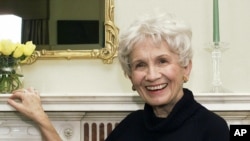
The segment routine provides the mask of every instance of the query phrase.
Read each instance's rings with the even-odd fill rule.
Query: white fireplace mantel
[[[92,141],[90,133],[95,135],[98,141],[104,141],[103,137],[107,137],[108,127],[111,123],[112,130],[118,122],[125,117],[130,112],[143,108],[144,103],[138,95],[134,94],[93,94],[69,93],[65,94],[47,93],[42,93],[41,96],[42,105],[47,113],[62,139],[69,141],[79,141],[88,140]],[[230,124],[250,124],[250,93],[195,93],[195,99],[210,110],[213,111],[221,116]],[[28,140],[41,141],[41,137],[39,132],[34,123],[21,115],[7,103],[7,100],[10,96],[10,94],[0,94],[0,140],[11,141],[21,141]],[[93,134],[92,129],[98,129]],[[101,136],[99,130],[103,130],[102,134]],[[88,130],[92,131],[84,133]]]
[[[125,94],[103,94],[69,93],[65,94],[49,93],[42,93],[41,98],[42,104],[46,112],[92,112],[120,112],[126,113],[140,109],[143,109],[144,103],[138,95],[133,93]],[[208,109],[217,113],[226,119],[230,123],[246,123],[246,122],[250,124],[250,93],[195,93],[195,99]],[[14,112],[15,110],[6,102],[10,95],[9,94],[0,95],[0,112]]]
[[[133,111],[142,108],[144,103],[140,98],[140,97],[134,94],[109,94],[105,95],[105,94],[100,95],[96,94],[83,94],[77,93],[69,94],[56,94],[42,93],[41,98],[42,104],[46,112],[47,111]],[[194,98],[203,105],[209,109],[213,111],[250,111],[250,93],[197,93]],[[0,111],[16,111],[12,107],[7,104],[7,100],[11,94],[0,94]]]

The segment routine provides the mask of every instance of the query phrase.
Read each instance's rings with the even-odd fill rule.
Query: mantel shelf
[[[82,127],[86,124],[99,124],[106,125],[111,123],[114,125],[123,119],[128,114],[133,111],[143,108],[144,103],[138,95],[134,93],[119,94],[115,93],[102,94],[70,93],[61,94],[57,93],[41,93],[42,104],[46,112],[58,131],[60,136],[66,140],[65,135],[65,130],[74,133],[70,140],[71,141],[79,141],[86,135],[82,135]],[[227,121],[228,125],[235,124],[250,124],[250,93],[196,93],[194,98],[207,108],[221,116]],[[18,134],[18,138],[21,138],[25,140],[41,140],[38,130],[35,130],[33,122],[15,111],[11,106],[6,103],[11,94],[2,94],[0,97],[0,131],[6,131],[0,134],[0,140],[12,139],[16,137],[12,134]],[[36,137],[25,131],[32,131],[36,131]],[[15,129],[12,133],[12,128]],[[7,132],[10,134],[5,134]]]
[[[134,94],[106,94],[99,95],[101,94],[69,93],[65,94],[47,93],[42,93],[41,96],[42,103],[44,107],[45,111],[104,111],[132,111],[143,108],[144,103],[138,95]],[[203,105],[209,109],[213,111],[250,111],[250,93],[196,93],[194,98]],[[0,94],[0,111],[16,111],[12,107],[7,104],[7,100],[11,94]]]

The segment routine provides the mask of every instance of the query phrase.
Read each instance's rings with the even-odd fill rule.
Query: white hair
[[[180,60],[179,61],[181,66],[187,66],[193,55],[191,45],[191,41],[192,33],[191,29],[188,25],[181,21],[176,19],[176,17],[170,14],[162,13],[164,14],[153,14],[142,17],[135,21],[120,37],[119,47],[118,52],[118,58],[125,74],[126,75],[130,75],[131,71],[130,67],[129,56],[132,51],[134,44],[141,41],[145,40],[149,37],[152,38],[155,43],[161,43],[162,41],[166,41],[172,51],[179,55]]]

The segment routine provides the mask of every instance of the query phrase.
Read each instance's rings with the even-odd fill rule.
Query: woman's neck
[[[153,106],[153,110],[155,115],[157,116],[155,117],[164,118],[168,117],[168,116],[171,112],[178,101],[183,97],[184,93],[182,90],[181,93],[177,98],[176,96],[176,99],[169,103],[162,105]]]

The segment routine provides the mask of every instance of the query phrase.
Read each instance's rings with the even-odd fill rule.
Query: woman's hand
[[[8,103],[18,111],[38,124],[39,127],[42,135],[43,140],[48,141],[61,141],[61,139],[59,135],[53,125],[49,119],[42,106],[40,96],[38,92],[33,88],[30,88],[26,89],[22,89],[14,91],[8,100]]]
[[[14,91],[8,100],[8,103],[18,111],[29,118],[36,122],[39,122],[41,117],[47,116],[45,113],[41,104],[40,96],[38,92],[33,88],[30,88],[26,89],[21,89]]]

